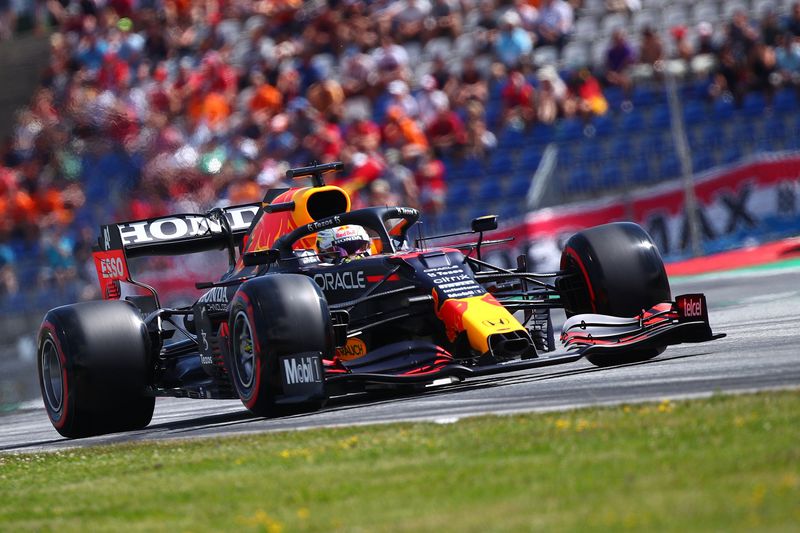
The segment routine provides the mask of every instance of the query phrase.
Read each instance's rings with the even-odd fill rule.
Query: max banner
[[[731,166],[715,169],[695,177],[698,215],[703,253],[712,253],[742,246],[751,243],[768,241],[800,234],[800,154],[796,153],[763,154]],[[543,271],[557,269],[563,242],[573,233],[584,228],[609,222],[627,220],[637,222],[649,232],[667,261],[685,258],[692,255],[688,220],[681,179],[649,188],[631,191],[609,199],[594,200],[529,213],[523,221],[492,234],[492,238],[516,237],[505,249],[497,247],[485,253],[489,261],[514,266],[516,254],[527,253],[531,270]]]

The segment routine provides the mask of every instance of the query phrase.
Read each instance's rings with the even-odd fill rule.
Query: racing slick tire
[[[64,437],[78,438],[144,428],[150,423],[154,409],[155,398],[144,393],[150,376],[149,339],[146,327],[139,312],[129,303],[121,301],[90,301],[55,308],[47,313],[40,329],[37,345],[37,365],[41,391],[47,413],[55,429]]]
[[[570,286],[562,288],[567,316],[585,313],[595,313],[623,317],[633,317],[659,303],[671,301],[671,290],[663,261],[657,248],[648,234],[637,224],[626,222],[617,222],[594,227],[575,234],[566,243],[561,258],[561,269],[574,274]],[[629,351],[621,354],[587,356],[588,361],[597,366],[610,366],[648,360],[663,352],[665,347]]]
[[[298,274],[275,274],[260,277],[247,281],[240,286],[232,301],[229,318],[230,346],[227,355],[226,367],[237,394],[247,408],[257,416],[270,417],[291,413],[315,411],[321,408],[327,399],[322,362],[323,358],[332,359],[335,349],[334,333],[327,302],[321,290],[311,278]]]

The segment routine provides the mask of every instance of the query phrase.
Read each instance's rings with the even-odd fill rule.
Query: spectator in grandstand
[[[763,14],[760,25],[760,30],[761,40],[767,45],[774,48],[776,46],[778,36],[782,34],[781,22],[775,9],[768,7]]]
[[[663,44],[659,35],[651,26],[645,26],[642,30],[641,34],[642,35],[638,58],[641,63],[653,66],[655,63],[664,59],[664,49]]]
[[[795,39],[800,38],[800,2],[794,2],[791,6],[791,11],[784,23],[785,28]]]
[[[430,144],[441,153],[459,153],[466,143],[466,131],[463,122],[458,113],[451,109],[447,96],[443,94],[438,94],[434,99],[434,105],[437,112],[434,118],[427,126],[425,132]]]
[[[467,127],[467,137],[465,153],[465,157],[481,160],[486,158],[497,146],[497,137],[488,129],[484,119],[477,118],[468,122]]]
[[[451,95],[451,99],[457,107],[461,107],[471,100],[475,100],[485,103],[488,97],[488,82],[482,71],[478,68],[474,57],[471,56],[464,59],[459,77],[453,79],[452,87],[450,91]]]
[[[594,77],[589,69],[583,68],[576,72],[570,80],[569,86],[571,95],[567,100],[565,107],[565,115],[568,116],[580,115],[586,119],[592,116],[604,115],[608,110],[608,102],[603,94],[599,81]]]
[[[431,4],[426,0],[405,0],[397,3],[396,11],[392,18],[392,34],[398,36],[398,42],[402,43],[413,42],[421,42],[425,28],[424,24],[431,11]]]
[[[438,85],[436,80],[431,74],[426,74],[422,76],[420,84],[421,88],[416,92],[414,96],[417,102],[419,112],[418,117],[424,128],[435,118],[437,111],[434,102],[436,98],[442,98],[438,94],[446,97],[445,93],[438,89]]]
[[[697,33],[698,37],[696,49],[697,54],[717,54],[718,48],[714,40],[714,34],[713,27],[709,22],[703,21],[697,24]]]
[[[521,27],[521,21],[519,15],[514,11],[509,10],[501,17],[500,30],[494,45],[495,54],[507,67],[512,68],[518,67],[522,61],[526,60],[533,48],[533,40],[529,32]]]
[[[559,51],[564,47],[572,30],[574,15],[572,6],[564,0],[541,0],[539,8],[539,14],[536,26],[537,46],[553,46],[557,47]]]
[[[741,63],[737,61],[731,45],[727,43],[720,48],[717,68],[713,76],[713,80],[709,88],[709,95],[714,99],[726,95],[730,95],[736,101],[737,105],[741,105],[746,88],[744,72]]]
[[[688,63],[695,54],[694,49],[687,35],[688,31],[687,27],[683,25],[677,25],[670,29],[670,32],[674,40],[675,58],[680,59]]]
[[[755,44],[759,39],[759,34],[755,27],[751,25],[746,12],[738,8],[733,14],[730,21],[726,27],[726,42],[730,47],[735,60],[741,63],[747,60]]]
[[[415,179],[417,187],[420,193],[420,203],[421,207],[425,212],[436,216],[444,212],[447,187],[445,177],[446,169],[442,161],[434,156],[433,151],[427,150],[422,152],[418,157],[416,162],[412,166],[416,169],[415,174]]]
[[[502,124],[506,127],[510,127],[520,130],[526,126],[534,123],[537,116],[537,111],[535,105],[535,90],[533,86],[525,77],[522,72],[518,70],[514,70],[509,75],[507,81],[501,90],[502,114]]]
[[[631,80],[629,74],[629,70],[635,61],[635,55],[631,46],[627,39],[624,30],[620,28],[613,31],[610,44],[606,54],[606,66],[605,79],[608,84],[622,88],[625,93],[629,94],[631,87]]]
[[[791,33],[786,33],[778,36],[776,51],[776,65],[783,83],[797,87],[800,82],[800,44],[794,40]]]
[[[382,130],[382,138],[384,146],[390,148],[396,148],[404,152],[410,149],[425,150],[428,148],[428,141],[422,129],[418,126],[417,122],[407,115],[401,107],[392,104],[387,111],[386,118]]]
[[[775,90],[775,86],[778,80],[777,73],[776,53],[773,48],[760,41],[758,41],[754,46],[749,59],[749,68],[751,75],[749,89],[764,92],[768,102],[771,102]]]
[[[564,116],[564,108],[567,97],[567,89],[566,85],[552,65],[544,65],[536,74],[539,83],[539,87],[535,97],[536,113],[536,118],[540,123],[551,124],[560,116]]]
[[[427,18],[424,24],[426,31],[426,41],[434,38],[445,37],[453,40],[461,35],[463,23],[463,16],[461,3],[448,0],[434,0]]]

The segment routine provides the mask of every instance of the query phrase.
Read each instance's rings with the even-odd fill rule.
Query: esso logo
[[[100,260],[101,274],[103,278],[110,279],[124,279],[124,266],[121,258],[115,258],[105,258]]]
[[[683,303],[684,305],[684,316],[689,317],[698,317],[702,316],[702,305],[700,299],[690,299],[686,298]]]

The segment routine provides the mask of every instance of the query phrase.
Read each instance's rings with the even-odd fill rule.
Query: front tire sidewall
[[[571,272],[573,278],[580,282],[572,285],[573,292],[565,296],[567,315],[594,313],[624,317],[633,317],[661,302],[672,301],[671,291],[664,263],[657,248],[648,234],[638,225],[631,223],[611,223],[586,230],[573,235],[566,243],[561,261],[561,268]],[[604,367],[644,361],[653,358],[664,351],[664,347],[632,350],[623,353],[586,356],[587,360],[596,366]]]
[[[278,366],[281,357],[299,354],[315,354],[321,362],[316,375],[322,376],[321,359],[332,357],[334,350],[333,332],[327,303],[319,287],[309,277],[297,274],[271,274],[245,282],[239,289],[233,299],[229,315],[230,343],[228,353],[227,368],[236,392],[246,407],[256,415],[268,417],[294,412],[312,411],[321,408],[327,398],[323,382],[316,385],[316,389],[306,397],[289,397],[285,393]]]

